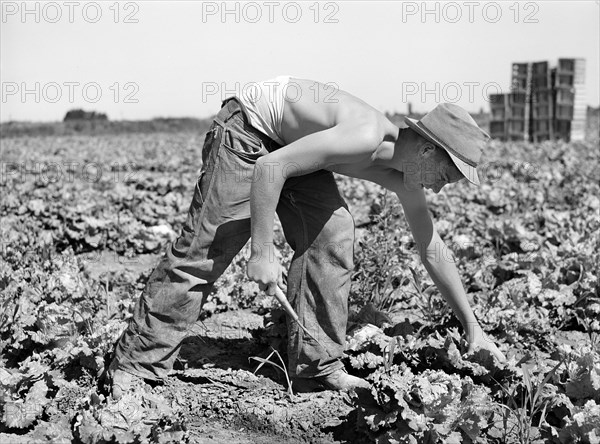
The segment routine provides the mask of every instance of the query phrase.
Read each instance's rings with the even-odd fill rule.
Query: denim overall
[[[118,369],[151,380],[162,380],[172,368],[182,342],[198,319],[203,305],[215,282],[250,238],[250,193],[255,162],[262,156],[279,148],[278,144],[252,127],[235,97],[225,101],[205,138],[202,154],[203,167],[197,181],[186,221],[178,238],[170,245],[149,278],[127,328],[116,344],[111,371]],[[289,376],[305,378],[326,375],[342,368],[341,357],[344,349],[348,309],[347,302],[353,265],[354,223],[331,172],[321,170],[307,175],[290,178],[285,182],[277,209],[286,239],[295,252],[288,274],[287,296],[302,323],[327,349],[303,333],[294,322],[288,322]]]

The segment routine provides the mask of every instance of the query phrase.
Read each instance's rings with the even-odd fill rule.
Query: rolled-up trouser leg
[[[354,223],[345,203],[339,192],[332,173],[322,170],[308,175],[291,178],[286,181],[277,209],[287,240],[295,252],[288,275],[288,298],[304,326],[324,345],[325,349],[307,335],[294,323],[288,323],[289,338],[288,342],[289,374],[298,377],[313,377],[329,374],[342,367],[341,358],[344,350],[348,311],[348,298],[351,274],[353,269]]]
[[[203,148],[203,166],[181,235],[168,247],[164,256],[151,275],[141,296],[136,305],[128,327],[117,343],[111,371],[118,369],[149,379],[163,379],[172,368],[182,342],[198,319],[202,306],[214,284],[250,237],[250,211],[249,200],[254,164],[259,157],[268,153],[261,141],[251,137],[243,131],[245,122],[234,101],[229,101],[218,115],[205,140]]]

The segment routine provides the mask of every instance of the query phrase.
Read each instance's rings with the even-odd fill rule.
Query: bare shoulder
[[[393,126],[384,114],[354,95],[341,89],[337,82],[322,82],[306,79],[302,79],[291,77],[285,95],[285,102],[282,125],[282,131],[284,138],[289,143],[314,132],[326,130],[340,124],[353,125],[360,125],[371,128],[375,132],[383,139],[388,132],[393,132]]]

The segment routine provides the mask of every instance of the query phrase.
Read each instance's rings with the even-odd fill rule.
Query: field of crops
[[[349,395],[336,393],[297,394],[274,365],[264,365],[254,374],[258,362],[248,357],[266,358],[274,347],[285,360],[283,316],[273,301],[245,279],[246,250],[242,252],[218,283],[198,323],[186,341],[172,374],[163,385],[141,387],[139,391],[116,401],[103,388],[100,377],[135,302],[164,247],[181,230],[200,167],[203,133],[184,132],[90,136],[2,137],[0,303],[0,443],[74,442],[333,443],[600,443],[600,301],[598,279],[600,214],[600,167],[597,141],[582,143],[547,142],[538,144],[492,142],[487,151],[481,188],[458,182],[429,197],[437,229],[453,254],[474,310],[485,331],[510,359],[502,365],[483,352],[467,356],[461,328],[434,287],[420,261],[396,197],[371,184],[340,177],[338,181],[358,225],[345,368],[371,382],[373,388]],[[292,253],[278,230],[281,261],[288,265]]]

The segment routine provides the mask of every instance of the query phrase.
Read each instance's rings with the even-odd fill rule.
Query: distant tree
[[[105,113],[100,113],[93,111],[85,111],[81,109],[74,109],[68,111],[62,121],[82,120],[100,120],[105,121],[109,119]]]

